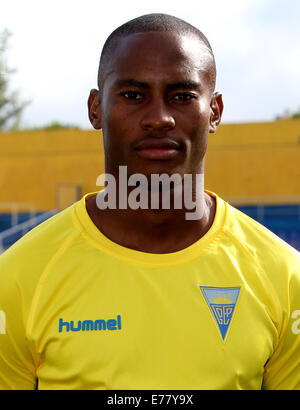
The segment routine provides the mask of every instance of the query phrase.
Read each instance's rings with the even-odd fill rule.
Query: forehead
[[[156,81],[162,80],[169,81],[179,80],[183,77],[192,79],[196,81],[201,77],[203,81],[209,79],[213,64],[213,58],[210,51],[207,47],[199,38],[194,35],[188,34],[181,34],[166,32],[148,32],[146,33],[135,33],[118,39],[106,70],[104,79],[111,84],[123,77],[126,78],[134,78],[143,80]]]

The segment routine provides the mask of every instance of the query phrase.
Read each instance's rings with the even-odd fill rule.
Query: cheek
[[[194,164],[199,163],[203,158],[205,154],[207,147],[209,131],[210,107],[204,102],[199,103],[198,109],[193,115],[189,116],[189,122],[187,122],[187,126],[189,130],[190,139],[187,142],[188,154]]]
[[[197,167],[203,160],[206,152],[208,140],[207,133],[202,133],[200,129],[198,129],[194,135],[193,141],[192,139],[188,147],[190,162],[193,167]]]
[[[104,103],[104,107],[102,111],[102,128],[106,131],[113,135],[127,135],[129,139],[131,135],[134,130],[132,125],[135,122],[131,120],[128,114],[128,110],[124,109],[124,106],[118,102],[118,100],[111,97],[105,105]]]
[[[105,135],[112,132],[118,123],[119,122],[115,120],[118,115],[117,104],[115,103],[113,99],[112,99],[108,102],[104,102],[102,106],[102,126],[103,132]]]
[[[113,163],[123,164],[126,158],[128,157],[130,149],[130,144],[136,132],[132,126],[132,122],[128,120],[128,116],[123,113],[121,108],[118,104],[111,100],[109,105],[105,105],[105,110],[102,111],[102,128],[104,149],[107,160]]]

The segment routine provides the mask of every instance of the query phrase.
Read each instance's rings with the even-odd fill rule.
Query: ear
[[[90,92],[88,100],[88,109],[89,119],[92,125],[95,129],[101,129],[102,125],[101,124],[101,117],[102,119],[101,110],[101,106],[100,95],[99,90],[93,89]]]
[[[222,94],[215,92],[212,97],[211,104],[210,103],[211,112],[210,119],[209,132],[212,133],[216,132],[217,129],[221,121],[221,119],[223,111],[223,105]]]

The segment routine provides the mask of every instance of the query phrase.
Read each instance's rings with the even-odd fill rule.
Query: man
[[[83,199],[34,229],[3,254],[0,260],[0,309],[2,313],[0,341],[0,387],[6,389],[33,389],[37,378],[42,389],[300,389],[300,289],[299,254],[269,231],[203,188],[204,160],[209,133],[214,133],[220,123],[223,107],[221,94],[215,92],[215,64],[211,47],[202,33],[182,20],[167,15],[153,14],[134,19],[112,32],[103,49],[99,68],[98,89],[92,90],[88,102],[90,120],[95,129],[102,129],[105,153],[105,169],[108,189],[85,195]],[[177,176],[168,187],[152,185],[154,175]],[[184,200],[189,193],[193,201],[193,208]],[[169,206],[163,206],[166,194],[170,196]],[[106,206],[109,196],[113,197],[113,206]],[[111,180],[116,182],[115,189],[108,187]],[[177,199],[182,199],[182,207],[174,204]],[[136,206],[143,196],[143,206]]]

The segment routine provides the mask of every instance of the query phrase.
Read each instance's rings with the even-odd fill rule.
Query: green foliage
[[[24,129],[27,131],[44,130],[46,130],[53,131],[53,130],[70,129],[80,130],[81,129],[78,125],[72,124],[64,124],[58,121],[53,121],[43,126],[40,126],[32,128],[28,128]]]
[[[294,119],[299,119],[300,117],[300,111],[294,113],[293,114],[291,118]]]
[[[283,114],[276,116],[275,120],[281,120],[296,119],[300,119],[300,109],[296,110],[298,111],[285,110],[285,112]]]
[[[9,76],[17,71],[7,67],[7,63],[5,57],[5,53],[8,47],[8,39],[12,34],[5,28],[0,34],[0,131],[13,130],[18,129],[20,124],[21,116],[24,109],[29,103],[29,101],[24,102],[20,101],[19,95],[18,91],[9,91]]]

